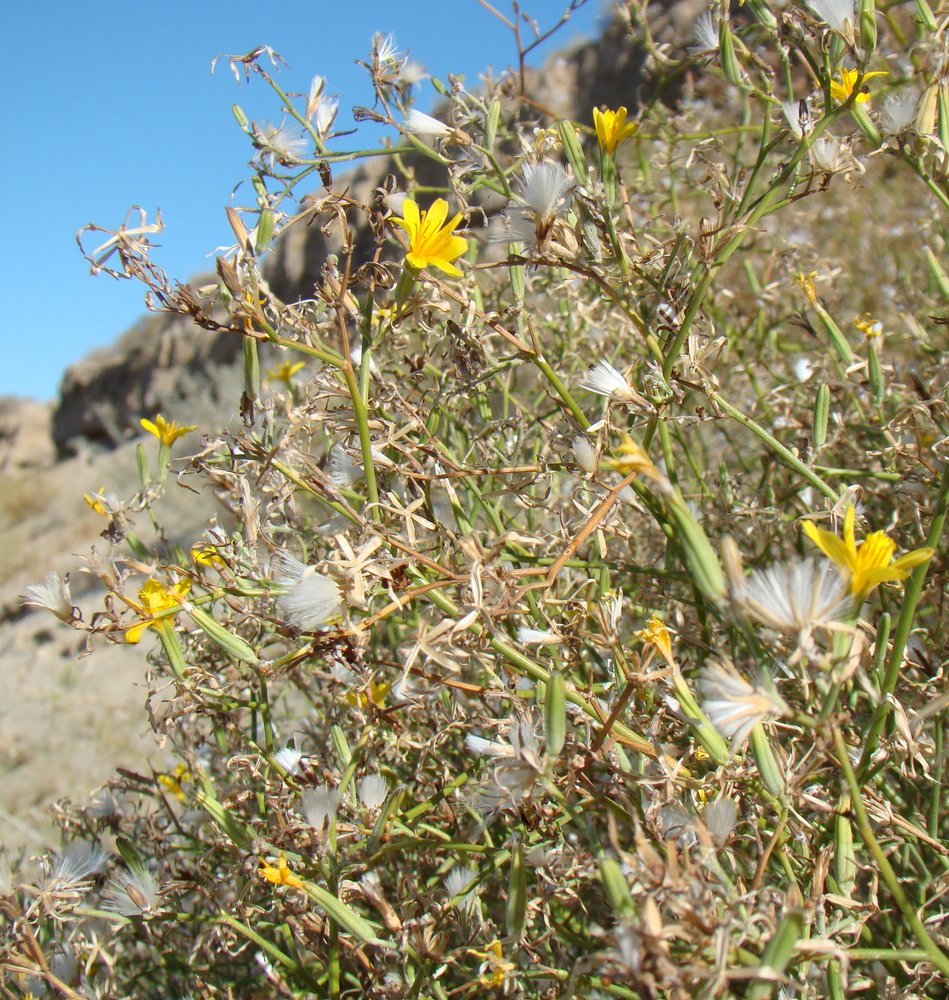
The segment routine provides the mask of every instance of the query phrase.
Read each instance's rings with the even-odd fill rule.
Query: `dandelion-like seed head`
[[[274,755],[274,761],[287,772],[288,776],[295,776],[300,770],[305,754],[300,751],[294,746],[287,746],[278,751]]]
[[[389,784],[385,777],[380,774],[374,774],[362,778],[357,785],[357,794],[361,805],[368,811],[375,811],[381,808],[389,794]]]
[[[573,439],[572,444],[573,455],[577,465],[585,474],[592,475],[598,471],[598,458],[596,448],[589,438],[583,435],[579,435]]]
[[[689,48],[696,54],[703,54],[717,52],[720,44],[719,30],[711,10],[707,9],[698,16],[693,24],[692,43]]]
[[[159,894],[159,887],[156,880],[143,864],[132,864],[128,870],[119,872],[114,879],[110,880],[104,896],[104,906],[106,910],[128,917],[139,917],[151,914],[158,908]]]
[[[408,133],[439,139],[446,139],[453,135],[454,129],[438,119],[414,108],[409,110],[403,123],[403,127]]]
[[[733,799],[723,796],[706,803],[702,813],[702,820],[715,846],[720,847],[724,846],[731,834],[736,824],[738,815],[738,805]]]
[[[26,592],[21,599],[24,605],[43,608],[51,612],[63,622],[71,622],[74,614],[68,578],[53,571],[48,574],[45,583],[31,585],[26,588]]]
[[[848,41],[853,42],[854,38],[855,6],[854,0],[804,0],[806,6],[812,14],[822,21],[829,27],[837,32]]]
[[[260,158],[267,166],[272,166],[275,161],[284,165],[291,166],[301,161],[309,150],[309,141],[301,132],[286,122],[277,125],[267,122],[262,126],[254,124],[254,141],[260,152]]]
[[[831,174],[837,171],[843,163],[843,150],[841,140],[831,133],[825,132],[814,140],[808,151],[809,158],[815,168],[827,174]]]
[[[790,100],[782,104],[782,108],[785,119],[793,134],[800,140],[809,134],[813,126],[809,107],[806,100]]]
[[[271,572],[274,582],[285,591],[276,597],[275,604],[277,612],[289,626],[303,632],[312,631],[329,623],[339,616],[342,606],[342,597],[336,583],[328,577],[321,574],[312,566],[307,566],[286,552],[282,551],[274,554],[271,561]]]
[[[518,182],[519,192],[512,204],[500,213],[500,228],[498,233],[489,237],[491,242],[520,242],[532,247],[543,248],[548,242],[554,225],[560,213],[568,207],[575,184],[561,163],[545,160],[537,164],[525,164]]]
[[[316,830],[321,831],[328,827],[336,815],[338,807],[338,790],[324,783],[304,792],[302,798],[302,809],[308,824]]]
[[[884,98],[880,111],[880,124],[885,136],[898,136],[915,128],[919,97],[918,92],[911,86],[892,91]]]
[[[474,884],[479,876],[478,870],[472,866],[467,865],[454,867],[444,880],[445,889],[454,906],[460,910],[466,917],[475,916],[480,910],[479,892],[481,887]]]
[[[749,682],[730,663],[723,661],[708,664],[702,671],[698,686],[702,694],[702,709],[719,732],[731,741],[733,750],[743,745],[756,725],[769,718],[778,717],[786,713],[787,707],[777,695]]]
[[[648,406],[646,400],[632,387],[627,378],[623,375],[605,359],[601,359],[588,369],[587,374],[578,383],[579,387],[604,397],[613,398],[643,406]]]
[[[847,580],[832,563],[825,560],[807,559],[794,559],[755,571],[735,586],[732,596],[735,602],[751,617],[773,631],[792,637],[804,637],[817,627],[826,627],[836,622],[844,621],[851,615],[852,603]]]

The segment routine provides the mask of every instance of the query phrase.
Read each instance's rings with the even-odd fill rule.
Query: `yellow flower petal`
[[[392,218],[393,223],[404,229],[408,235],[409,249],[406,255],[406,262],[412,270],[420,271],[431,265],[452,276],[460,276],[463,272],[452,262],[468,250],[468,241],[462,237],[455,236],[453,232],[462,219],[462,213],[458,213],[446,222],[448,214],[448,203],[440,198],[434,201],[429,210],[420,212],[416,203],[407,198],[403,206],[403,218]]]

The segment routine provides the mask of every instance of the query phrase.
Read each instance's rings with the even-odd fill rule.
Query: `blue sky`
[[[517,57],[511,33],[476,0],[350,0],[349,4],[324,0],[164,0],[156,4],[126,0],[58,0],[29,3],[12,1],[4,14],[5,69],[0,105],[6,138],[0,164],[4,237],[0,242],[6,364],[0,368],[0,394],[54,398],[64,368],[98,345],[109,344],[144,311],[140,286],[90,274],[73,237],[86,222],[117,228],[131,204],[140,204],[152,218],[159,207],[166,225],[153,258],[173,277],[185,278],[213,267],[213,248],[233,242],[223,213],[235,184],[246,175],[252,148],[232,117],[231,104],[239,101],[251,119],[281,120],[275,97],[259,79],[239,87],[224,63],[211,75],[210,60],[219,53],[244,53],[259,44],[272,45],[290,64],[277,78],[285,90],[305,92],[316,72],[327,78],[327,91],[340,96],[339,126],[348,124],[351,105],[372,103],[368,77],[354,60],[367,57],[374,31],[393,32],[400,48],[438,77],[461,72],[472,85],[487,66],[503,69]],[[540,55],[581,35],[595,35],[603,0],[588,0]],[[547,27],[556,21],[569,0],[523,0],[521,6]],[[435,96],[429,81],[421,81],[418,107],[430,110]],[[511,0],[492,0],[497,9],[510,16]]]

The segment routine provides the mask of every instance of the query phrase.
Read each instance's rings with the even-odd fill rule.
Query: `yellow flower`
[[[387,696],[392,686],[391,682],[377,681],[373,680],[370,685],[368,690],[350,691],[345,694],[345,700],[350,707],[367,709],[370,702],[380,709],[384,707]]]
[[[665,478],[659,471],[643,448],[632,439],[630,435],[624,432],[622,441],[613,451],[614,457],[605,461],[608,466],[625,477],[633,472],[642,474],[658,482],[665,482]]]
[[[874,320],[870,314],[866,314],[863,318],[855,317],[854,322],[855,327],[863,333],[868,340],[882,335],[883,329],[882,324],[878,321]]]
[[[610,110],[601,111],[597,108],[593,108],[593,116],[600,149],[609,154],[613,154],[621,142],[635,134],[638,128],[638,122],[626,122],[627,108],[623,106],[614,111]]]
[[[285,854],[281,852],[276,866],[260,859],[259,873],[262,878],[275,885],[286,885],[292,888],[300,888],[304,886],[304,880],[293,873],[288,867]]]
[[[660,617],[654,614],[644,628],[635,632],[634,636],[644,643],[653,645],[660,653],[667,662],[672,663],[672,649],[670,633]]]
[[[812,306],[817,304],[817,297],[814,284],[814,279],[819,272],[813,271],[807,274],[801,273],[797,275],[797,280],[803,291],[808,301]]]
[[[854,69],[842,69],[840,71],[840,81],[831,79],[830,88],[832,98],[840,103],[845,103],[852,96],[858,76],[858,71]],[[855,103],[864,103],[870,101],[870,95],[861,89],[855,98]],[[863,75],[861,83],[875,76],[888,75],[886,71],[871,71]]]
[[[184,763],[179,763],[171,774],[158,774],[157,779],[164,789],[180,801],[184,802],[186,799],[186,794],[182,786],[184,783],[192,780],[192,774]]]
[[[871,532],[858,546],[855,541],[854,531],[855,509],[850,504],[845,515],[843,540],[831,532],[819,528],[809,521],[803,523],[804,532],[850,579],[850,590],[857,602],[862,602],[876,586],[886,582],[904,580],[913,568],[929,560],[934,554],[934,548],[923,548],[911,551],[893,560],[896,544],[884,531]]]
[[[83,494],[83,499],[92,510],[100,515],[108,517],[110,513],[103,502],[103,497],[106,487],[102,486],[97,493],[91,494]]]
[[[144,417],[140,421],[140,425],[146,430],[157,438],[163,447],[169,447],[180,437],[196,429],[196,425],[179,425],[172,421],[166,421],[161,414],[157,414],[154,422]]]
[[[435,200],[429,209],[421,212],[413,199],[406,199],[403,206],[403,218],[393,218],[392,222],[406,230],[409,238],[409,250],[406,256],[406,262],[415,272],[431,265],[452,276],[461,276],[463,272],[452,262],[467,251],[468,241],[452,233],[463,217],[460,212],[447,221],[448,203],[440,198]]]
[[[480,967],[480,982],[484,985],[495,987],[499,987],[503,985],[508,974],[516,968],[515,963],[504,960],[502,944],[499,939],[494,939],[487,947],[485,951],[480,951],[473,949],[469,949],[469,953],[485,960]]]
[[[143,586],[139,592],[140,606],[133,605],[144,620],[126,630],[126,641],[132,644],[138,643],[145,629],[159,626],[169,617],[162,613],[181,608],[181,601],[190,589],[191,583],[187,580],[181,580],[170,589],[158,580],[151,577]]]
[[[266,373],[265,380],[269,382],[284,382],[289,386],[292,378],[295,374],[305,367],[305,361],[292,362],[285,359],[282,363],[272,368]]]
[[[212,567],[220,566],[224,564],[222,557],[218,554],[215,546],[210,544],[199,544],[192,547],[191,552],[192,558],[196,564]]]

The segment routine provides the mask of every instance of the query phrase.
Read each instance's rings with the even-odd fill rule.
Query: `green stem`
[[[903,602],[893,636],[893,640],[878,702],[867,735],[858,770],[864,779],[884,724],[892,709],[889,699],[896,687],[907,641],[912,629],[928,568],[930,562],[924,562],[915,568],[906,584]],[[940,541],[949,507],[949,466],[944,470],[925,546],[935,548]]]
[[[730,416],[768,445],[780,460],[835,503],[839,498],[838,492],[798,458],[760,425],[727,402],[717,393],[710,393],[710,399]]]
[[[840,730],[836,726],[832,729],[836,755],[852,798],[852,804],[859,831],[877,866],[879,873],[930,962],[944,975],[949,975],[949,959],[929,934],[916,909],[907,898],[886,853],[876,839],[861,797],[861,790],[850,761]]]

